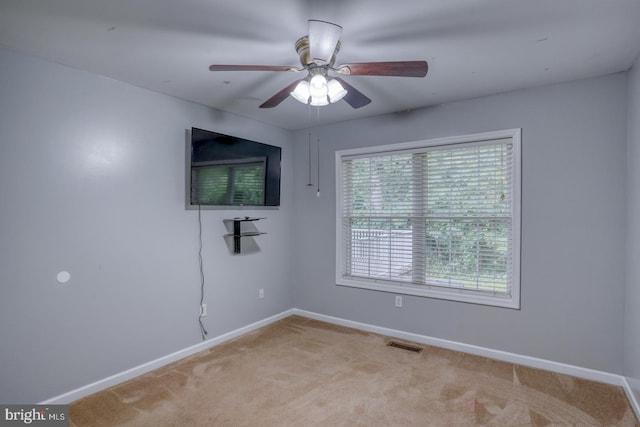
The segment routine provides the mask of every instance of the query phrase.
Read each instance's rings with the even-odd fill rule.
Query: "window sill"
[[[439,289],[433,286],[422,286],[410,284],[392,284],[380,282],[361,281],[339,277],[336,281],[337,286],[341,286],[372,290],[390,293],[423,297],[460,302],[483,305],[520,310],[520,300],[515,296],[498,296],[483,294],[469,292],[452,288],[445,288]]]

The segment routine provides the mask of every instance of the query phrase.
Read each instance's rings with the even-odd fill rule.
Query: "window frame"
[[[335,152],[336,194],[336,258],[335,277],[337,285],[399,294],[417,296],[515,309],[520,309],[520,294],[521,224],[521,179],[522,161],[521,128],[512,129],[399,143],[340,150]],[[500,139],[510,139],[512,146],[512,204],[511,208],[512,230],[512,259],[511,296],[492,295],[473,292],[466,290],[408,283],[390,283],[373,279],[363,280],[342,275],[345,265],[344,251],[346,247],[343,243],[343,186],[344,182],[343,161],[345,157],[352,158],[357,156],[368,157],[392,152],[416,150],[441,146],[469,146]]]

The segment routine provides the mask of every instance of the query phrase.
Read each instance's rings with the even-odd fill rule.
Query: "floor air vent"
[[[387,345],[387,346],[401,349],[416,353],[420,353],[424,350],[422,349],[424,348],[416,346],[395,341],[390,341]]]

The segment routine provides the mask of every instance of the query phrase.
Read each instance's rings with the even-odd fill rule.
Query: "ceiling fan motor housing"
[[[308,68],[312,65],[332,67],[335,62],[336,55],[339,51],[340,47],[340,41],[337,42],[335,49],[331,58],[329,62],[325,63],[320,60],[314,60],[311,56],[310,51],[309,36],[303,36],[296,41],[295,46],[296,51],[299,55],[300,60],[302,67]]]

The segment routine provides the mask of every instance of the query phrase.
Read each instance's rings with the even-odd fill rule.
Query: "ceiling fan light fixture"
[[[311,79],[309,83],[309,92],[312,97],[326,97],[328,94],[328,89],[327,80],[324,75],[320,74],[315,74]]]
[[[324,95],[326,96],[311,96],[309,104],[312,106],[325,106],[329,104],[328,96]]]
[[[330,79],[327,84],[328,92],[328,96],[331,103],[334,103],[342,99],[347,93],[347,91],[338,80]]]
[[[290,94],[296,100],[304,104],[309,104],[313,106],[325,106],[330,103],[334,103],[342,99],[348,93],[340,82],[334,79],[328,79],[321,74],[317,74],[312,77],[309,82],[308,78],[299,82]]]
[[[309,84],[308,80],[301,80],[295,88],[291,93],[291,96],[300,102],[308,105],[310,95]]]
[[[342,27],[338,25],[324,21],[314,20],[308,20],[309,28],[308,36],[309,42],[309,48],[311,59],[320,61],[324,63],[329,63],[334,54],[342,31]]]

